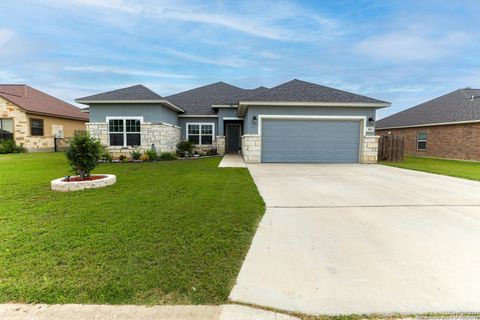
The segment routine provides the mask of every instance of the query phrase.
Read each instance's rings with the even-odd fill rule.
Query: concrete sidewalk
[[[225,154],[222,160],[219,165],[219,167],[226,168],[226,167],[241,168],[246,168],[246,165],[241,155],[237,154]]]
[[[35,304],[0,304],[0,320],[7,320],[111,320],[182,320],[300,320],[297,318],[273,312],[237,305],[205,306],[147,306],[125,305],[113,306],[115,305],[85,305],[75,304],[57,305]]]

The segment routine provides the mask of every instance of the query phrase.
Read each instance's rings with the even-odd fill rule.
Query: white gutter
[[[440,123],[420,124],[416,125],[400,126],[393,127],[389,127],[375,128],[375,130],[386,130],[393,129],[412,128],[422,127],[435,126],[454,125],[463,124],[476,123],[480,123],[480,120],[470,120],[466,121],[448,122]]]
[[[183,118],[218,118],[218,115],[178,115],[178,117]]]
[[[304,106],[327,107],[367,107],[382,108],[391,106],[391,103],[385,102],[371,103],[349,102],[296,102],[274,101],[240,101],[239,104],[238,114],[242,116],[244,115],[248,106]]]
[[[86,100],[76,99],[75,102],[88,105],[93,104],[113,104],[117,103],[128,104],[136,103],[153,104],[163,104],[175,111],[181,112],[185,112],[184,110],[176,106],[170,102],[166,100]]]

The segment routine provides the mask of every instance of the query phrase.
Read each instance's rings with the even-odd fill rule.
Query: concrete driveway
[[[376,165],[341,165],[262,164],[248,166],[267,205],[267,211],[261,222],[230,298],[234,301],[248,303],[307,314],[402,313],[480,311],[480,183],[466,180]]]

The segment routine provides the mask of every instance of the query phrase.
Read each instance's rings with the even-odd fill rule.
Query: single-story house
[[[27,85],[21,84],[0,84],[0,140],[13,139],[18,145],[22,145],[29,151],[52,151],[54,148],[54,136],[61,137],[72,137],[75,131],[86,131],[85,123],[88,122],[88,113],[81,112],[81,109]]]
[[[480,89],[465,88],[457,90],[380,120],[376,124],[376,132],[381,135],[391,134],[404,136],[405,147],[404,151],[406,155],[433,157],[468,160],[480,160]]]
[[[388,107],[391,103],[299,80],[293,80],[272,88],[243,89],[223,82],[219,82],[164,97],[141,85],[121,89],[77,99],[76,102],[89,105],[90,121],[86,126],[91,135],[100,139],[114,154],[127,153],[133,148],[146,149],[154,145],[157,151],[175,151],[177,143],[182,139],[192,141],[198,149],[216,148],[221,155],[227,152],[241,152],[246,162],[253,163],[268,162],[355,163],[376,163],[378,137],[375,136],[374,125],[377,108]]]

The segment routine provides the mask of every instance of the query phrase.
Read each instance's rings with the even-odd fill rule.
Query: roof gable
[[[148,88],[142,85],[136,85],[128,87],[119,89],[105,92],[81,98],[75,100],[80,103],[85,102],[91,102],[93,101],[97,102],[120,101],[142,101],[140,100],[148,101],[165,100],[161,96],[156,93]]]
[[[295,79],[267,90],[263,90],[258,93],[248,97],[248,101],[296,102],[324,102],[347,103],[387,103],[387,102],[360,95],[320,85],[300,80]]]
[[[480,121],[480,89],[473,89],[467,88],[457,90],[433,99],[385,118],[377,121],[376,126],[377,129],[386,128],[405,127],[437,124],[468,121]]]
[[[0,96],[25,110],[26,112],[42,114],[63,118],[70,118],[88,121],[88,114],[84,113],[77,107],[29,86],[22,84],[17,85],[5,84],[0,84]]]
[[[217,82],[212,84],[207,85],[179,93],[165,97],[168,100],[186,110],[186,114],[213,114],[215,113],[211,106],[217,104],[237,104],[241,97],[252,95],[252,91],[259,89],[259,88],[251,90],[247,89],[243,89],[223,82]]]

